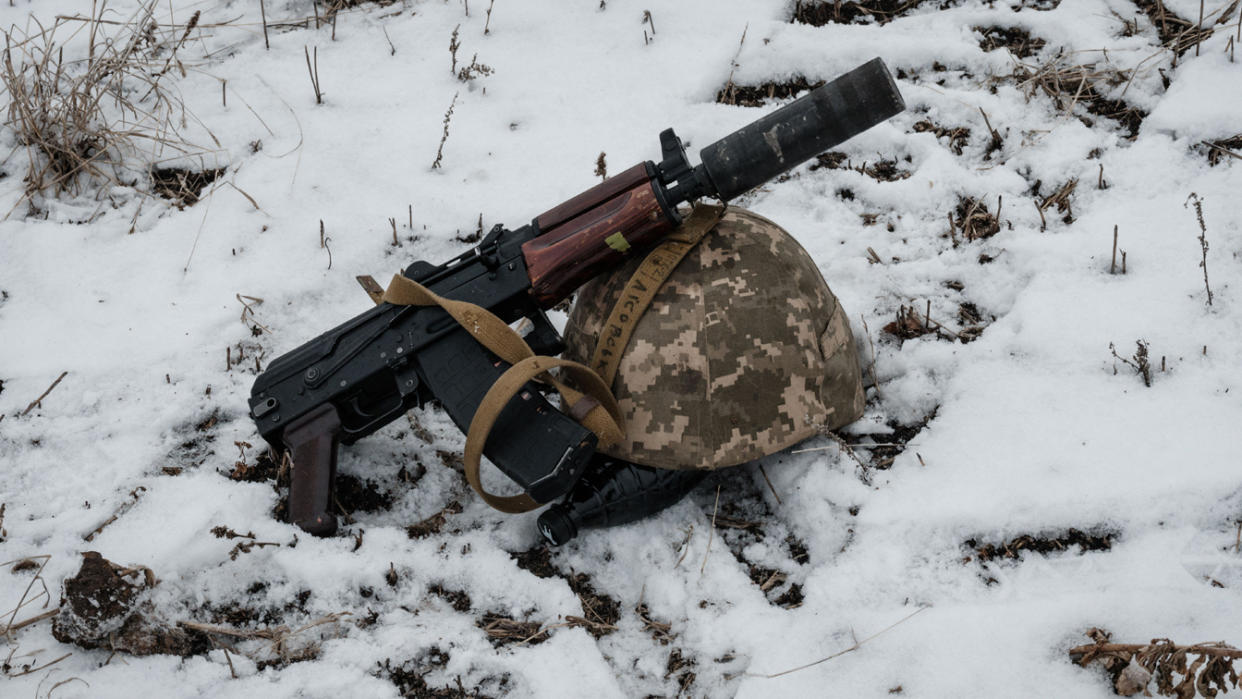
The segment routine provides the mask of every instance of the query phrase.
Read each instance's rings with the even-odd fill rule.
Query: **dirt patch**
[[[936,339],[951,341],[963,339],[961,333],[949,329],[930,314],[930,305],[919,308],[913,302],[910,306],[902,305],[898,308],[895,320],[889,322],[881,328],[882,333],[895,337],[900,343],[928,335],[934,335]],[[963,341],[969,341],[972,337]]]
[[[949,217],[951,228],[949,234],[956,247],[959,235],[967,242],[989,238],[1000,231],[1000,222],[998,216],[991,213],[987,204],[980,199],[964,196],[959,198],[958,204],[955,210]]]
[[[364,480],[351,475],[338,473],[335,480],[334,495],[337,503],[342,512],[347,515],[354,512],[369,512],[391,508],[393,496],[389,491],[381,491],[377,483],[371,480]]]
[[[280,464],[274,459],[270,450],[264,450],[259,453],[252,465],[243,459],[235,462],[233,470],[227,475],[230,480],[245,482],[264,482],[271,481],[279,485],[288,486],[288,475],[287,470],[283,475],[280,471]]]
[[[407,536],[411,539],[421,539],[441,532],[447,521],[448,516],[462,513],[462,505],[457,501],[451,501],[442,509],[428,518],[407,527]]]
[[[591,579],[586,573],[578,573],[565,578],[571,589],[578,597],[583,610],[583,617],[566,617],[571,625],[584,628],[589,634],[598,639],[616,630],[616,624],[620,618],[620,603],[609,595],[599,593],[591,584]]]
[[[783,82],[768,82],[753,86],[737,85],[731,82],[719,90],[716,97],[716,102],[722,104],[749,107],[762,107],[769,101],[788,99],[823,85],[825,81],[810,82],[802,75],[791,80]]]
[[[1114,540],[1119,534],[1115,531],[1104,528],[1095,528],[1088,533],[1071,527],[1066,531],[1037,534],[1024,534],[1002,542],[992,543],[973,538],[965,541],[964,546],[973,551],[973,557],[982,563],[1003,559],[1014,560],[1022,558],[1024,552],[1029,551],[1043,555],[1076,549],[1077,554],[1083,554],[1089,551],[1109,551]],[[972,556],[967,556],[963,562],[970,562]]]
[[[1021,28],[994,26],[990,27],[975,27],[974,30],[982,35],[980,47],[983,51],[988,52],[1001,48],[1007,48],[1015,57],[1026,58],[1043,49],[1046,44],[1044,39],[1030,36],[1029,32]]]
[[[540,578],[560,577],[566,581],[572,591],[578,596],[583,612],[583,617],[569,616],[565,617],[570,625],[581,627],[597,639],[616,630],[616,624],[620,618],[620,603],[609,595],[599,593],[591,583],[591,577],[585,573],[565,573],[551,563],[551,552],[545,545],[525,551],[511,554],[519,568],[527,571]]]
[[[434,646],[430,651],[417,658],[405,661],[400,666],[394,666],[390,659],[385,659],[381,664],[378,660],[373,675],[387,680],[393,683],[403,697],[416,697],[420,699],[454,699],[481,698],[491,696],[480,693],[478,686],[467,691],[458,676],[454,684],[446,686],[430,686],[425,678],[428,673],[448,663],[449,655]]]
[[[213,445],[216,440],[215,429],[221,418],[219,409],[212,411],[209,415],[181,425],[174,430],[177,435],[189,435],[171,451],[167,458],[173,462],[168,468],[177,469],[199,466],[215,453]]]
[[[1228,162],[1232,160],[1242,160],[1242,133],[1230,138],[1212,141],[1203,141],[1195,147],[1205,152],[1209,165],[1214,167],[1223,162]]]
[[[677,696],[689,695],[689,690],[696,678],[695,667],[697,662],[692,658],[686,657],[681,649],[675,648],[670,651],[666,666],[665,679],[674,679],[677,684]]]
[[[985,320],[984,315],[973,302],[963,302],[959,304],[958,321],[962,328],[956,332],[961,343],[968,343],[978,338],[995,317],[991,317],[991,321]]]
[[[469,611],[472,606],[472,601],[468,594],[464,591],[448,589],[439,584],[434,584],[428,588],[428,592],[446,601],[454,610],[464,613]]]
[[[1135,4],[1148,18],[1153,25],[1162,45],[1179,56],[1213,35],[1214,25],[1226,22],[1235,15],[1231,12],[1223,12],[1219,15],[1205,17],[1205,26],[1199,28],[1197,18],[1193,21],[1185,19],[1170,11],[1164,2],[1157,0],[1135,0]]]
[[[201,191],[225,173],[225,168],[197,171],[178,168],[161,168],[150,171],[153,191],[158,195],[173,202],[179,210],[199,202]]]
[[[1075,190],[1078,183],[1078,178],[1071,178],[1047,196],[1040,197],[1040,192],[1042,185],[1042,181],[1037,181],[1033,187],[1036,197],[1041,199],[1036,205],[1041,217],[1041,231],[1046,229],[1046,211],[1055,206],[1057,212],[1062,214],[1061,219],[1067,225],[1073,223],[1075,219],[1073,215],[1071,197]]]
[[[786,609],[793,609],[801,606],[804,599],[801,583],[789,583],[787,575],[774,569],[756,565],[748,562],[747,567],[748,576],[757,587],[764,593],[770,604]]]
[[[641,603],[633,609],[643,625],[643,630],[647,632],[653,639],[661,645],[668,645],[676,636],[671,632],[672,624],[657,620],[652,616],[648,607],[645,603]]]
[[[551,551],[544,545],[524,551],[510,554],[518,567],[531,573],[537,577],[545,579],[559,575],[559,571],[551,562]]]
[[[920,6],[933,4],[922,0],[869,0],[831,1],[797,0],[790,22],[810,25],[818,27],[832,23],[839,24],[853,23],[858,24],[874,23],[885,24],[899,17],[907,15]],[[952,3],[940,2],[939,9],[947,9]]]
[[[857,452],[864,450],[869,453],[870,460],[868,466],[877,470],[885,470],[891,467],[896,458],[905,451],[911,441],[934,419],[938,412],[939,405],[927,415],[921,419],[909,424],[903,425],[891,419],[887,424],[891,432],[881,440],[879,435],[868,435],[879,444],[873,445],[859,441],[849,442],[849,446]]]
[[[954,154],[962,155],[964,147],[967,145],[971,132],[968,127],[946,127],[939,125],[927,118],[913,124],[912,128],[915,133],[931,133],[939,139],[945,137],[948,141],[947,145]]]
[[[499,613],[487,613],[476,621],[476,625],[483,630],[494,647],[498,648],[515,643],[521,643],[525,645],[536,645],[545,641],[550,637],[550,632],[537,621],[520,621]]]
[[[1127,130],[1127,139],[1135,139],[1147,112],[1118,99],[1104,97],[1104,88],[1121,86],[1129,82],[1131,73],[1105,65],[1082,64],[1078,65],[1068,63],[1062,53],[1038,65],[1020,63],[1009,77],[1024,91],[1028,99],[1039,91],[1049,97],[1057,109],[1072,115],[1079,104],[1090,114],[1111,119]],[[1089,127],[1094,126],[1094,120],[1080,114],[1076,117]]]
[[[88,649],[101,648],[138,655],[169,654],[183,657],[204,652],[211,647],[208,639],[202,634],[165,622],[157,617],[145,593],[157,584],[154,575],[145,567],[122,567],[107,560],[95,551],[83,552],[83,563],[77,574],[64,581],[60,609],[53,621],[53,636],[62,643],[71,643]]]
[[[809,167],[810,172],[821,169],[846,169],[861,173],[877,181],[888,182],[903,180],[911,176],[912,172],[901,167],[897,159],[886,159],[882,158],[874,162],[863,161],[860,165],[854,165],[844,153],[834,151],[818,155]],[[903,160],[907,163],[912,162],[912,157],[908,155]]]
[[[805,565],[810,563],[809,552],[804,542],[791,533],[785,539],[785,543],[789,550],[790,556],[792,560],[800,565]]]

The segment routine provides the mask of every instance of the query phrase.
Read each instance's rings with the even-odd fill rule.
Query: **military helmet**
[[[611,387],[625,417],[626,437],[603,451],[612,457],[665,469],[712,469],[740,464],[775,452],[818,433],[848,424],[863,415],[864,399],[858,355],[846,315],[809,255],[788,233],[768,219],[732,206],[675,267],[637,323],[623,352]],[[579,290],[565,329],[566,358],[588,363],[610,312],[643,259],[639,256],[611,274],[596,278]]]

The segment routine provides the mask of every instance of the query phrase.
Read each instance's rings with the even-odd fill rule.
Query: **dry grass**
[[[1096,661],[1110,674],[1116,694],[1123,696],[1154,696],[1172,696],[1187,699],[1198,696],[1211,697],[1242,687],[1234,664],[1242,659],[1242,651],[1223,642],[1214,642],[1185,645],[1176,644],[1168,639],[1157,638],[1148,643],[1112,643],[1110,632],[1093,627],[1086,632],[1093,642],[1070,649],[1068,654],[1071,661],[1083,668]]]
[[[151,0],[126,22],[105,19],[103,6],[93,6],[89,21],[80,22],[58,17],[55,24],[22,34],[17,28],[5,32],[5,49],[0,72],[9,98],[5,124],[29,154],[24,193],[34,207],[42,197],[77,196],[103,184],[154,187],[154,174],[165,161],[206,153],[186,140],[181,133],[192,118],[172,83],[188,73],[181,53],[199,21],[197,12],[184,26],[163,25],[154,19],[156,0]]]
[[[1143,119],[1147,116],[1145,112],[1121,100],[1104,97],[1109,88],[1126,85],[1132,80],[1133,72],[1119,69],[1105,63],[1074,64],[1066,53],[1059,53],[1041,64],[1018,63],[1011,76],[1024,91],[1028,100],[1039,92],[1049,97],[1057,109],[1071,115],[1076,115],[1076,107],[1081,105],[1086,112],[1115,120],[1128,130],[1129,139],[1136,138]],[[1078,117],[1090,126],[1090,120],[1079,113]]]

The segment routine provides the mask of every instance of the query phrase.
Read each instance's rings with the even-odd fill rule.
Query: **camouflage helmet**
[[[847,317],[810,256],[785,230],[768,220],[744,209],[731,208],[677,266],[638,321],[621,357],[612,387],[626,421],[626,438],[604,451],[610,456],[645,465],[670,469],[711,469],[735,465],[770,454],[827,429],[834,429],[860,418],[865,403],[859,361]],[[642,260],[637,257],[611,275],[598,277],[580,289],[565,330],[566,358],[588,363],[609,313]]]

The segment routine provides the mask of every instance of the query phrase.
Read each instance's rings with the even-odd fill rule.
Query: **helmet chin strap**
[[[589,365],[604,381],[611,390],[624,351],[637,324],[661,287],[688,252],[718,223],[726,207],[699,203],[681,225],[650,251],[632,275],[610,312],[597,341]]]

